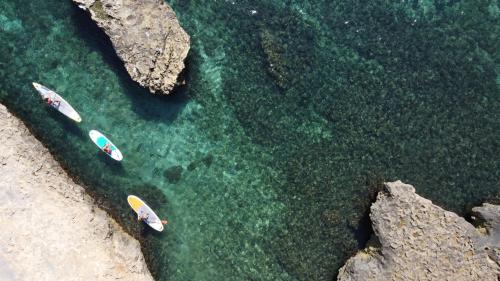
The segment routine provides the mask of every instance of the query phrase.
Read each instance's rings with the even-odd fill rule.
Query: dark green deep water
[[[192,44],[185,75],[188,84],[171,97],[154,97],[131,81],[104,34],[68,0],[4,0],[0,2],[0,102],[25,121],[38,138],[45,143],[63,165],[130,232],[140,239],[151,270],[158,280],[332,280],[345,260],[363,244],[370,233],[366,216],[379,182],[400,179],[415,186],[420,194],[446,208],[465,215],[472,205],[500,196],[500,1],[484,0],[444,1],[327,0],[305,1],[171,1],[182,25],[191,36]],[[158,235],[137,224],[124,198],[130,193],[141,196],[171,222],[164,233]],[[79,110],[84,120],[79,126],[43,106],[30,82],[38,81],[56,90]],[[124,162],[117,164],[98,151],[87,135],[88,129],[102,130],[124,152]]]

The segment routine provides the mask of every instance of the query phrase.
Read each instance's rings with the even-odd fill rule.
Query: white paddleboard
[[[109,156],[114,159],[120,162],[123,158],[122,154],[118,148],[106,137],[102,134],[96,130],[92,130],[88,133],[93,142],[104,152]],[[103,149],[107,143],[108,145],[109,143],[109,148],[111,149],[111,153],[106,153]]]
[[[76,110],[65,100],[62,97],[52,90],[40,84],[33,82],[33,85],[43,98],[49,98],[54,102],[50,106],[54,108],[71,119],[77,122],[81,122],[82,120],[80,116]]]
[[[163,225],[160,219],[150,207],[143,201],[138,197],[133,195],[128,195],[127,200],[132,209],[137,213],[138,217],[143,216],[141,215],[147,214],[148,216],[146,221],[145,219],[145,223],[146,223],[151,227],[156,230],[160,232],[164,229]]]

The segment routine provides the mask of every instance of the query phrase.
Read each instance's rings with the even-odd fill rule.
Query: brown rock
[[[339,270],[338,281],[371,280],[383,281],[390,280],[447,280],[460,281],[485,280],[497,281],[500,276],[500,269],[498,257],[500,246],[497,227],[500,226],[500,206],[488,204],[472,209],[483,222],[488,234],[484,234],[462,218],[455,214],[432,204],[432,202],[417,195],[414,188],[410,185],[398,181],[385,184],[386,189],[378,194],[377,201],[372,205],[370,216],[375,234],[378,239],[377,250],[369,246],[369,252],[365,250],[350,258],[344,266]],[[409,235],[417,231],[419,235]]]
[[[105,32],[109,36],[118,55],[122,60],[130,76],[142,86],[148,88],[152,93],[163,94],[169,94],[177,83],[182,85],[183,81],[178,81],[178,76],[184,68],[184,62],[190,47],[190,38],[180,25],[173,10],[162,0],[73,0],[80,8],[90,11],[91,17]]]

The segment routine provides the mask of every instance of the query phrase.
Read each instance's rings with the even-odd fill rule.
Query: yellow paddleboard
[[[128,195],[127,200],[131,208],[136,212],[138,216],[143,216],[141,215],[147,214],[147,218],[144,222],[154,229],[160,232],[163,231],[163,225],[160,219],[148,205],[138,197],[133,195]]]

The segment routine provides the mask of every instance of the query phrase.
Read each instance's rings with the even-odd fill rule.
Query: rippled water
[[[191,36],[192,46],[187,62],[187,84],[172,97],[154,97],[131,81],[107,39],[85,15],[68,1],[3,0],[0,4],[0,100],[28,124],[75,178],[86,186],[126,229],[141,240],[150,268],[158,280],[331,280],[349,255],[362,246],[369,232],[366,216],[370,202],[381,181],[401,179],[416,186],[418,192],[444,207],[462,213],[483,200],[500,196],[500,67],[500,12],[498,1],[208,1],[171,1],[181,23]],[[170,222],[163,234],[156,234],[137,224],[125,201],[129,192],[141,196]],[[37,81],[58,91],[80,112],[84,120],[79,126],[44,106],[30,84]],[[98,151],[87,135],[90,129],[100,129],[123,151],[124,161],[117,164]]]

